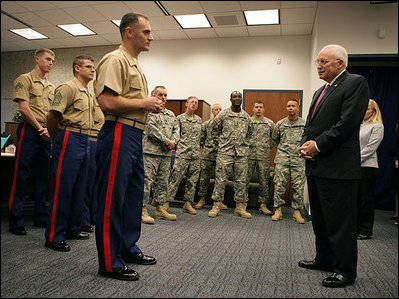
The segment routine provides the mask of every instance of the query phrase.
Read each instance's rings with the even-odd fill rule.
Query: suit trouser
[[[357,274],[357,201],[359,180],[349,180],[329,179],[312,176],[307,177],[310,204],[312,215],[312,223],[315,236],[316,250],[316,259],[319,263],[328,267],[333,267],[333,271],[351,278],[356,278]]]
[[[88,226],[95,222],[96,213],[97,205],[96,197],[97,189],[95,177],[96,173],[95,150],[96,152],[96,141],[90,140],[89,161],[89,169],[86,187],[86,192],[85,190],[84,196],[82,216],[82,226]]]
[[[374,199],[375,187],[378,170],[378,168],[368,167],[361,167],[362,175],[359,188],[358,207],[358,233],[363,235],[372,236],[374,220]]]
[[[53,188],[50,202],[49,219],[45,232],[46,241],[53,242],[65,241],[67,234],[75,235],[81,233],[81,218],[83,206],[83,199],[82,194],[85,194],[88,173],[89,159],[89,140],[87,135],[68,131],[69,130],[59,130],[54,140],[52,147],[52,158]]]
[[[144,179],[142,142],[142,130],[114,121],[106,121],[98,134],[96,154],[96,159],[98,184],[96,230],[95,230],[99,267],[100,271],[114,272],[126,265],[123,259],[129,257],[136,257],[142,252],[136,244],[141,234],[141,219],[143,199]]]
[[[37,223],[46,223],[48,216],[47,208],[45,204],[47,199],[48,192],[50,157],[50,151],[51,143],[42,139],[36,129],[27,123],[21,123],[18,127],[17,132],[18,140],[15,157],[15,163],[13,181],[10,194],[9,205],[9,222],[10,228],[24,226],[23,206],[26,198],[26,194],[29,176],[32,170],[34,183],[34,209],[33,220]]]

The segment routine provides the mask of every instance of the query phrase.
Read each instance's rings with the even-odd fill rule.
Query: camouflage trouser
[[[291,183],[293,191],[293,200],[291,206],[295,209],[302,209],[304,205],[303,195],[304,191],[305,177],[305,165],[285,165],[280,163],[275,165],[274,180],[274,208],[283,206],[285,202],[284,199],[289,173],[291,173]]]
[[[146,206],[146,204],[150,204],[150,193],[152,187],[154,201],[161,205],[165,203],[167,194],[168,181],[170,170],[171,157],[165,156],[160,156],[148,154],[143,154],[144,168],[144,189],[143,206]]]
[[[265,204],[270,202],[269,189],[270,166],[270,161],[266,160],[255,160],[249,159],[248,162],[247,191],[248,190],[250,181],[254,171],[256,171],[258,175],[259,188],[258,197],[258,202],[261,204]]]
[[[202,160],[201,163],[201,168],[199,184],[198,196],[201,198],[206,196],[208,190],[210,179],[215,177],[215,171],[216,161],[214,160]]]
[[[236,203],[246,203],[248,200],[248,195],[246,185],[248,169],[248,160],[247,156],[232,156],[228,155],[218,154],[216,161],[215,180],[215,184],[212,196],[212,201],[223,201],[224,199],[225,188],[226,182],[228,178],[229,167],[232,167],[233,171],[234,181],[234,199]]]
[[[186,174],[186,180],[184,197],[184,201],[188,201],[193,202],[196,190],[196,187],[198,180],[200,172],[200,159],[188,159],[180,158],[176,157],[173,167],[173,169],[169,177],[168,190],[168,196],[167,201],[173,201],[175,197],[181,181]]]

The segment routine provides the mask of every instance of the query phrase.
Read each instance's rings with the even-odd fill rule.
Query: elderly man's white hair
[[[346,68],[348,64],[348,55],[346,49],[339,45],[335,45],[331,44],[332,45],[328,45],[322,48],[320,51],[321,52],[328,48],[329,50],[330,48],[334,50],[335,56],[338,60],[339,59],[343,60],[343,63]]]

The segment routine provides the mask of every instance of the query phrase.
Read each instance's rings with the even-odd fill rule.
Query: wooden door
[[[259,100],[263,101],[265,107],[265,111],[264,115],[268,118],[272,120],[276,123],[287,116],[286,103],[291,99],[295,99],[299,100],[300,105],[300,109],[299,116],[303,117],[302,116],[302,104],[303,90],[260,90],[244,89],[243,96],[243,108],[249,115],[253,116],[253,107],[255,102]],[[292,201],[292,196],[293,192],[289,178],[287,185],[287,189],[285,195],[286,206],[290,206]],[[272,148],[270,155],[270,166],[274,168],[275,166],[274,160],[276,153],[276,148]]]

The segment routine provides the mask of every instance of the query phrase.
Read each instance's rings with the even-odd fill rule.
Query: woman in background
[[[378,165],[377,150],[384,136],[384,128],[381,113],[377,103],[374,100],[370,99],[362,124],[361,123],[359,138],[360,138],[361,158],[361,178],[358,202],[358,240],[364,240],[372,237],[372,233],[374,221],[374,191],[378,170]]]

